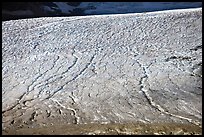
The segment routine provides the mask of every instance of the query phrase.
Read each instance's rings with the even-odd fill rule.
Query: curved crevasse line
[[[75,76],[70,80],[66,82],[62,85],[50,95],[43,100],[51,98],[53,96],[55,95],[53,94],[57,94],[56,93],[64,88],[64,86],[75,80],[83,74],[88,68],[91,64],[96,55],[96,52],[91,58],[90,60],[82,70]]]
[[[145,76],[141,77],[140,82],[140,87],[141,85],[140,89],[148,101],[151,106],[155,108],[159,111],[163,113],[177,118],[186,120],[190,123],[195,124],[193,125],[197,125],[201,127],[201,123],[197,121],[195,121],[192,119],[182,116],[174,114],[171,113],[167,111],[159,105],[155,103],[150,95],[149,96],[148,90],[151,91],[151,89],[145,89],[144,82],[148,79],[147,68],[150,66],[146,67],[142,65],[144,64],[142,64],[138,61],[137,61],[139,65],[143,68],[144,74],[144,75]]]
[[[69,107],[67,107],[63,105],[57,100],[55,99],[51,98],[49,99],[56,103],[61,107],[65,109],[70,110],[72,111],[75,118],[74,121],[75,119],[74,124],[79,124],[80,118],[77,114],[76,109]]]

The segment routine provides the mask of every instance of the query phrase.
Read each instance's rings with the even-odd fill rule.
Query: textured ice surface
[[[198,125],[202,125],[202,75],[201,71],[202,65],[202,8],[192,9],[145,13],[118,15],[109,15],[78,17],[63,17],[27,19],[2,22],[2,104],[3,128],[15,126],[31,125],[53,123],[72,123],[76,124],[85,123],[107,123],[114,122],[119,123],[140,121],[144,123],[165,122],[189,123]]]

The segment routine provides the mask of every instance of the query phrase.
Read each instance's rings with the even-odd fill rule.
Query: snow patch
[[[71,6],[66,4],[67,3],[61,2],[52,2],[58,6],[62,13],[69,13],[75,9],[76,7]]]
[[[79,6],[80,8],[85,9],[84,13],[87,14],[116,14],[129,13],[148,12],[163,10],[177,9],[194,8],[201,7],[202,3],[203,2],[82,2]]]

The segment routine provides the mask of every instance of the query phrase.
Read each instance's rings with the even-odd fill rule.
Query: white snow
[[[48,6],[43,6],[45,12],[46,11],[55,11],[52,9]]]
[[[199,7],[201,4],[201,2],[82,2],[79,6],[79,8],[87,9],[85,10],[85,14],[103,14],[118,13],[116,14],[125,13],[144,12],[156,11],[161,10],[180,9],[187,8]]]
[[[71,10],[72,12],[75,7],[65,4],[67,3],[61,2],[52,2],[57,5],[62,12],[63,13],[70,13]]]

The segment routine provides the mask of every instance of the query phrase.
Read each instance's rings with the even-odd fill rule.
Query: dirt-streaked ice
[[[173,122],[194,124],[202,126],[202,74],[201,70],[202,66],[202,8],[193,9],[166,11],[157,12],[120,15],[103,15],[79,17],[65,17],[29,19],[2,22],[2,103],[3,129],[14,126],[21,127],[25,125],[33,126],[51,123],[71,123],[75,124],[86,123],[107,123],[114,122],[118,123],[143,121],[147,123],[162,122]]]

